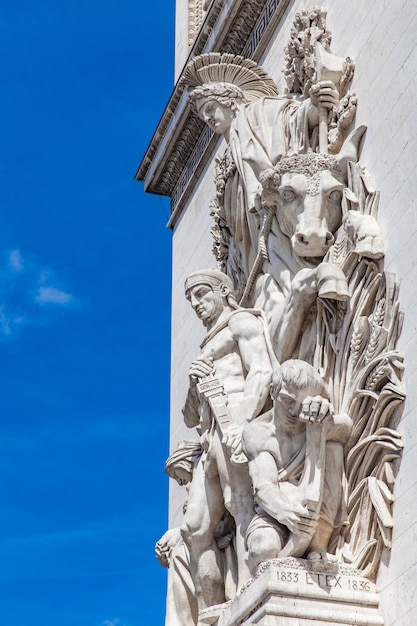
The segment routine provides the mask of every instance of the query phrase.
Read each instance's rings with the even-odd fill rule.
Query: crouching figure
[[[252,576],[260,563],[272,558],[293,556],[314,559],[326,559],[331,538],[346,522],[345,484],[343,452],[343,446],[349,435],[352,420],[346,415],[334,415],[327,388],[322,379],[310,365],[300,360],[285,361],[270,388],[274,403],[273,409],[255,419],[243,429],[243,446],[248,459],[256,506],[256,514],[249,525],[246,539]]]

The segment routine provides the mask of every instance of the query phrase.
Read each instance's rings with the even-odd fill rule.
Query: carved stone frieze
[[[201,26],[203,19],[204,12],[203,9],[203,0],[189,0],[188,7],[188,44],[190,48],[194,41]]]

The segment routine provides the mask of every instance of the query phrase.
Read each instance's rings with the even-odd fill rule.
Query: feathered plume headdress
[[[265,96],[278,96],[278,90],[276,84],[266,72],[253,61],[231,53],[212,52],[200,55],[192,59],[185,69],[181,82],[190,92],[199,87],[212,85],[219,83],[233,85],[241,91],[245,101],[251,102]]]

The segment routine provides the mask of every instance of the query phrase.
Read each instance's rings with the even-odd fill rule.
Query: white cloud
[[[54,272],[48,269],[43,269],[38,275],[38,283],[39,287],[35,297],[35,303],[42,305],[65,305],[74,304],[75,299],[71,293],[65,289],[61,288]]]
[[[46,304],[50,304],[65,305],[70,304],[73,300],[72,294],[54,287],[50,286],[41,286],[39,289],[35,299],[36,302],[42,305]]]
[[[4,250],[2,256],[0,252],[0,339],[11,339],[22,324],[36,324],[45,322],[45,316],[49,310],[49,316],[58,307],[64,307],[78,308],[79,304],[77,299],[52,269],[41,266],[36,259],[29,257],[17,247],[13,249]]]
[[[9,252],[8,261],[8,265],[10,269],[14,272],[19,273],[23,271],[24,267],[24,261],[19,249],[15,249]]]

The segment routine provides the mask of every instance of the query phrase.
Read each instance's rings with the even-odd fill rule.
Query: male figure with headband
[[[274,358],[261,312],[239,308],[234,297],[231,280],[219,270],[201,270],[190,275],[185,284],[186,297],[209,333],[202,343],[199,358],[192,363],[189,372],[189,388],[183,413],[186,425],[199,431],[204,452],[196,466],[190,487],[188,506],[182,529],[183,538],[189,550],[191,571],[200,610],[225,601],[224,586],[214,547],[214,531],[226,508],[233,516],[236,526],[236,547],[238,563],[238,589],[249,577],[244,540],[247,528],[253,515],[253,498],[247,463],[242,461],[242,428],[264,410],[273,374]],[[201,391],[201,385],[207,380],[215,386],[220,383],[223,388],[227,419],[222,423],[206,396]]]

